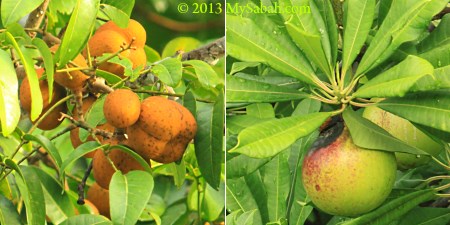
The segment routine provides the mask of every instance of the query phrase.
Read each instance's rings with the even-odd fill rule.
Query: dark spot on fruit
[[[321,190],[320,186],[316,184],[315,187],[316,190],[319,191]]]

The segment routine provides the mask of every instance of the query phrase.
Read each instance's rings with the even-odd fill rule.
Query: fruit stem
[[[346,109],[347,105],[348,104],[342,104],[340,109],[332,112],[332,117],[336,115],[340,114]]]
[[[439,160],[433,156],[432,155],[432,159],[447,170],[450,170],[450,166],[446,165]]]
[[[78,71],[82,70],[89,71],[93,69],[89,67],[80,68],[82,67],[71,67],[69,68],[58,70],[56,70],[57,73],[62,72],[67,72]]]
[[[450,179],[450,175],[440,175],[442,176],[437,176],[431,177],[425,180],[424,182],[429,183],[433,181],[444,179]]]
[[[360,107],[363,108],[368,107],[374,105],[376,105],[376,103],[359,103],[354,101],[350,101],[349,103],[354,106]]]
[[[84,200],[84,187],[86,186],[86,182],[91,172],[93,165],[93,161],[91,161],[88,167],[85,172],[85,173],[81,182],[78,186],[78,197],[77,204],[82,205],[84,205],[85,201]]]
[[[446,190],[444,189],[450,188],[450,183],[448,183],[446,184],[441,186],[434,189],[437,191]]]

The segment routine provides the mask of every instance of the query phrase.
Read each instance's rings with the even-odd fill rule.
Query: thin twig
[[[91,172],[93,165],[93,161],[91,161],[91,162],[86,170],[83,178],[81,182],[78,186],[78,197],[77,204],[82,205],[84,205],[85,201],[84,194],[84,189],[86,185],[86,182]]]
[[[44,0],[43,3],[30,13],[25,25],[26,28],[37,29],[41,24],[45,16],[45,13],[49,4],[50,0]],[[28,35],[32,38],[34,38],[36,36],[36,32],[34,31],[27,31]]]

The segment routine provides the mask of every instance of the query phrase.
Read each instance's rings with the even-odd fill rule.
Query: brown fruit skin
[[[109,185],[112,177],[115,172],[114,168],[110,164],[103,150],[97,150],[93,159],[93,174],[96,181],[101,187],[105,189],[109,189]],[[129,154],[118,149],[112,149],[108,155],[108,156],[114,164],[116,168],[124,174],[134,170],[144,170],[144,168]],[[105,142],[113,145],[117,145],[121,143],[116,137]]]
[[[144,49],[146,38],[146,31],[137,21],[130,19],[129,24],[127,28],[119,28],[113,21],[109,21],[99,27],[88,43],[89,50],[92,57],[98,57],[106,53],[116,53],[123,47],[127,47],[132,42],[131,46],[132,49],[121,52],[120,56],[130,59],[133,69],[139,66],[146,65],[146,55]],[[104,70],[117,75],[123,78],[124,76],[124,67],[118,64],[108,62],[100,64],[98,69]],[[83,50],[84,57],[87,57],[87,50]],[[132,43],[133,37],[134,41]]]
[[[87,193],[87,199],[93,203],[96,207],[101,215],[110,218],[110,211],[109,196],[109,192],[108,190],[101,187],[96,183],[94,183],[89,189]]]
[[[107,95],[105,101],[103,109],[105,117],[108,123],[118,128],[125,128],[130,126],[134,124],[139,119],[141,103],[139,98],[137,94],[130,90],[126,89],[117,89]]]
[[[127,128],[128,141],[127,142],[129,146],[133,149],[148,162],[151,159],[158,162],[165,163],[169,163],[171,160],[166,160],[161,157],[162,154],[166,148],[167,141],[158,139],[150,135],[143,130],[139,125],[136,124]],[[176,155],[180,154],[183,155],[184,151]]]
[[[32,121],[33,124],[37,121],[57,102],[62,99],[65,95],[65,89],[58,84],[54,84],[53,93],[53,97],[51,102],[49,102],[49,93],[48,84],[46,80],[40,80],[39,85],[41,93],[43,100],[43,110],[40,117],[36,121]],[[44,130],[52,130],[58,126],[63,122],[58,120],[61,115],[60,113],[67,113],[67,108],[65,104],[61,104],[52,111],[39,123],[38,128]],[[20,87],[19,98],[23,109],[29,113],[31,112],[31,94],[28,77],[25,77]],[[36,71],[38,74],[38,78],[42,77],[44,70],[42,69],[37,69]]]
[[[181,159],[189,143],[195,136],[197,129],[197,125],[194,117],[185,107],[175,102],[159,96],[153,96],[144,100],[141,104],[141,113],[138,121],[132,126],[127,129],[127,133],[129,138],[128,142],[131,147],[146,160],[150,159],[162,163],[170,163]]]
[[[91,57],[99,57],[107,53],[113,54],[121,50],[122,47],[126,47],[129,43],[125,36],[119,31],[112,30],[106,29],[102,29],[104,30],[97,31],[88,42],[89,50]],[[120,76],[124,74],[124,69],[121,65],[113,63],[108,62],[102,63],[99,67],[99,69],[104,70],[109,72]],[[124,57],[128,57],[130,54],[130,50],[127,50],[120,53],[120,56]],[[83,57],[88,57],[87,50],[83,50]]]
[[[70,131],[70,138],[72,145],[75,149],[84,142],[81,141],[79,137],[79,128],[76,128]],[[87,98],[83,99],[83,107],[82,105],[83,115],[84,113],[85,115],[92,105],[96,100],[97,99],[93,96],[88,96]],[[114,132],[114,127],[107,123],[99,125],[96,127],[99,129],[105,130],[109,132]],[[78,113],[76,107],[75,107],[72,113],[72,115],[74,119],[78,119]],[[91,158],[95,155],[95,151],[93,151],[83,156],[87,158]],[[91,141],[95,141],[93,137],[89,136],[86,140],[86,142]],[[104,141],[101,135],[96,135],[100,142]]]
[[[85,84],[89,76],[80,71],[73,71],[71,72],[56,72],[54,75],[55,82],[73,91],[81,91]],[[74,62],[77,66],[85,68],[88,67],[88,66],[84,57],[80,54],[76,57],[72,60],[73,64]],[[56,52],[59,47],[59,45],[55,45],[50,48],[50,49],[53,53]],[[73,68],[73,66],[68,63],[64,68]]]

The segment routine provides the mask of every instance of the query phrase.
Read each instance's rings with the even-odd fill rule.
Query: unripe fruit
[[[396,175],[396,164],[394,154],[389,152],[364,149],[357,147],[353,142],[348,131],[345,127],[341,135],[329,145],[310,151],[304,160],[302,168],[302,176],[303,184],[308,195],[316,206],[327,213],[334,215],[345,216],[356,216],[370,211],[382,204],[392,190]]]
[[[70,137],[72,145],[75,149],[76,148],[83,143],[80,139],[79,136],[79,128],[76,128],[70,131]],[[92,96],[88,96],[87,98],[83,99],[83,103],[82,107],[83,113],[85,116],[87,112],[88,111],[96,100],[96,98]],[[110,132],[114,132],[114,127],[107,123],[99,125],[96,128],[104,130]],[[78,112],[75,106],[74,109],[72,113],[73,118],[77,120],[78,118]],[[84,155],[87,158],[91,158],[95,155],[95,151]],[[90,141],[94,141],[94,139],[92,136],[88,136],[88,137],[85,142]],[[100,142],[104,141],[101,135],[96,135]]]
[[[39,85],[43,101],[43,110],[41,116],[47,112],[55,103],[62,99],[65,95],[65,89],[58,84],[54,84],[52,101],[49,103],[49,91],[48,84],[46,80],[40,80]],[[44,130],[50,130],[55,128],[63,122],[58,120],[61,116],[60,112],[61,113],[67,113],[67,108],[65,104],[61,104],[52,111],[38,124],[37,128]],[[29,113],[31,112],[31,107],[32,103],[30,87],[29,81],[26,76],[20,87],[19,98],[23,109]],[[37,69],[38,78],[41,78],[44,71],[43,69]],[[34,123],[41,118],[40,117],[35,121],[31,121]]]
[[[438,155],[443,150],[443,146],[439,144],[418,129],[410,122],[393,114],[374,106],[365,108],[363,116],[384,129],[395,137],[403,141],[409,145],[422,150],[432,155]],[[424,155],[418,155],[396,152],[397,165],[401,169],[408,169],[417,167],[417,166],[425,164],[430,161],[431,157]]]
[[[141,104],[138,95],[132,91],[127,89],[118,89],[108,94],[106,97],[103,109],[105,117],[108,122],[115,127],[120,128],[124,128],[128,127],[132,125],[137,121],[139,117]]]
[[[87,193],[87,199],[93,203],[97,208],[101,215],[105,216],[109,218],[110,218],[110,211],[109,196],[109,192],[108,190],[101,187],[96,183],[94,183],[89,189]]]
[[[197,126],[195,119],[191,113],[183,106],[175,102],[159,96],[152,96],[144,100],[141,104],[141,111],[138,121],[132,126],[127,129],[127,133],[129,138],[128,143],[132,148],[146,160],[150,159],[162,163],[170,163],[179,160],[183,155],[186,147],[196,134]]]
[[[56,72],[54,75],[54,79],[56,83],[73,91],[81,91],[85,84],[89,76],[88,76],[79,70],[75,70],[77,71],[65,72]],[[88,67],[88,66],[84,57],[80,54],[79,54],[71,61],[79,67],[84,68]],[[59,45],[55,45],[50,48],[50,50],[54,53],[55,53],[59,47]],[[69,63],[64,67],[67,68],[75,68]]]
[[[101,150],[97,150],[93,159],[93,174],[96,181],[101,187],[105,189],[109,189],[109,185],[112,177],[115,172],[114,168],[111,165],[107,157],[113,162],[115,167],[123,173],[121,174],[125,174],[133,170],[144,170],[144,168],[129,154],[118,149],[112,149],[106,157],[105,152]],[[112,139],[105,142],[112,145],[116,145],[121,144],[117,138]]]

